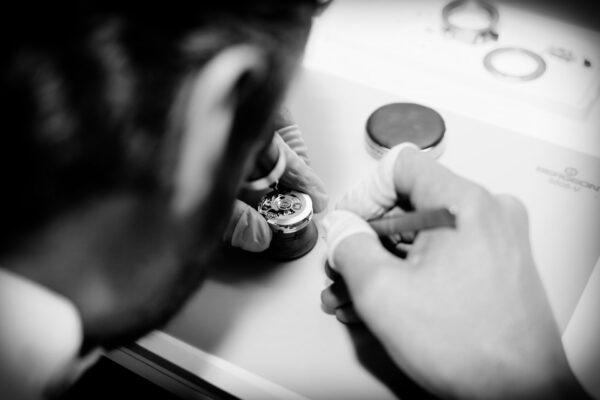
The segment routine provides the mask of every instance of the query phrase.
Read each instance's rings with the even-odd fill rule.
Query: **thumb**
[[[247,204],[236,199],[231,217],[224,235],[224,241],[229,242],[232,246],[241,248],[244,250],[252,252],[260,252],[265,250],[269,247],[272,236],[272,232],[266,221],[257,211]]]
[[[402,268],[406,262],[394,256],[383,247],[377,235],[367,222],[354,213],[344,210],[334,210],[323,219],[323,226],[326,236],[329,265],[343,276],[351,292],[355,295],[364,292],[365,288],[371,287],[374,280],[383,272],[392,268],[396,271]]]
[[[295,152],[290,147],[279,135],[275,135],[276,140],[280,141],[280,148],[284,153],[286,161],[286,168],[284,174],[280,177],[280,182],[283,186],[303,192],[309,195],[312,199],[314,211],[317,213],[323,211],[327,206],[329,199],[324,183],[310,166]]]

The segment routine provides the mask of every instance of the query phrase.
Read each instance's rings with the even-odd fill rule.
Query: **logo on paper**
[[[573,167],[568,167],[561,171],[552,170],[544,167],[537,166],[536,171],[550,177],[550,183],[562,187],[566,189],[570,189],[576,192],[582,190],[588,190],[596,193],[600,193],[600,184],[596,184],[584,179],[579,178],[579,170]]]

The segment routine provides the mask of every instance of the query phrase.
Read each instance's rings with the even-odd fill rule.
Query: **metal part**
[[[523,48],[513,47],[505,47],[493,50],[486,55],[483,61],[485,68],[490,72],[500,77],[514,81],[531,81],[543,75],[546,70],[546,63],[542,57],[532,51]],[[516,72],[510,71],[498,65],[500,62],[501,57],[520,57],[524,60],[533,63],[533,69],[522,72]]]
[[[306,194],[293,190],[282,189],[280,190],[275,190],[262,197],[257,207],[260,214],[264,217],[271,228],[274,232],[283,233],[294,233],[299,231],[305,227],[310,223],[313,214],[311,197]]]
[[[478,44],[498,39],[498,34],[496,28],[499,18],[499,14],[495,6],[487,2],[479,0],[456,0],[447,4],[442,10],[443,29],[446,34],[452,37],[470,44]]]

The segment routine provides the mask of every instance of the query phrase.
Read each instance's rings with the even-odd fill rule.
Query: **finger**
[[[508,194],[497,194],[496,197],[498,201],[509,217],[512,220],[521,224],[521,228],[525,230],[529,230],[529,221],[528,212],[526,207],[524,203],[518,198],[512,195]]]
[[[402,144],[391,149],[381,161],[371,175],[350,191],[341,199],[336,208],[351,210],[367,220],[381,216],[407,197],[415,208],[445,207],[458,206],[464,195],[463,191],[467,188],[474,185],[463,178],[459,177],[430,157],[416,150],[415,146],[411,144]]]
[[[281,107],[279,111],[275,116],[273,122],[273,131],[278,134],[303,161],[308,165],[310,165],[310,159],[308,153],[308,148],[304,140],[300,129],[289,110],[285,107]]]
[[[295,124],[294,119],[289,109],[282,105],[276,114],[273,119],[273,127],[275,131],[286,126]]]
[[[337,320],[345,324],[358,324],[363,322],[360,317],[352,305],[347,306],[336,309],[335,313]]]
[[[334,282],[340,279],[341,279],[341,275],[334,270],[328,262],[327,262],[324,268],[326,276],[332,281]]]
[[[313,202],[313,211],[318,212],[323,211],[327,206],[329,199],[324,184],[312,168],[307,165],[277,134],[275,138],[281,142],[280,148],[285,152],[286,162],[286,169],[279,181],[283,186],[303,192],[309,195]]]
[[[326,289],[321,292],[321,302],[326,308],[330,310],[334,310],[350,303],[351,301],[348,291],[347,287],[343,281],[337,281],[332,284]]]
[[[372,287],[385,271],[392,267],[399,270],[407,263],[391,254],[383,247],[376,234],[364,220],[351,212],[340,210],[335,210],[328,214],[323,222],[328,248],[328,262],[334,269],[342,275],[353,296],[362,294],[364,290]]]
[[[400,234],[401,240],[403,243],[410,244],[414,243],[415,240],[417,236],[417,231],[406,231],[408,232],[403,232]]]
[[[376,233],[373,230],[366,222],[356,215],[351,212],[343,210],[334,210],[325,217],[322,222],[328,247],[328,264],[334,272],[339,272],[335,263],[335,256],[337,248],[342,241],[354,235],[368,235],[376,237]]]
[[[240,200],[235,200],[234,209],[224,236],[224,240],[233,246],[241,248],[247,251],[256,252],[260,252],[265,250],[269,247],[272,237],[272,232],[264,218],[254,209]]]
[[[407,150],[398,154],[394,167],[394,187],[399,196],[408,196],[413,206],[417,209],[437,208],[441,207],[461,209],[464,202],[471,202],[473,197],[479,196],[482,190],[480,186],[456,174],[432,158],[423,153],[411,150]]]
[[[396,160],[400,153],[406,152],[410,148],[416,149],[416,146],[406,143],[392,148],[386,155],[377,165],[376,169],[364,180],[343,196],[336,206],[336,208],[349,210],[366,219],[371,219],[381,216],[396,205],[398,201],[398,196],[394,184],[394,177]]]
[[[527,208],[521,200],[512,195],[506,194],[498,194],[496,198],[508,220],[512,222],[512,227],[515,237],[524,245],[529,245],[529,218]]]
[[[306,164],[310,166],[310,158],[308,152],[308,147],[305,142],[300,130],[299,126],[296,124],[292,124],[279,129],[276,132],[284,141]]]
[[[383,247],[392,254],[398,257],[403,259],[407,258],[409,252],[412,248],[412,245],[403,243],[399,241],[395,241],[393,238],[387,237],[379,237]]]

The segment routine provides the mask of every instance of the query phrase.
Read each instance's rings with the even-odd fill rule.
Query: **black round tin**
[[[366,143],[368,152],[376,159],[382,158],[389,149],[401,143],[412,143],[419,147],[422,151],[430,153],[436,159],[443,151],[444,140],[446,127],[443,118],[433,109],[415,103],[391,103],[376,109],[369,117],[366,124]]]

